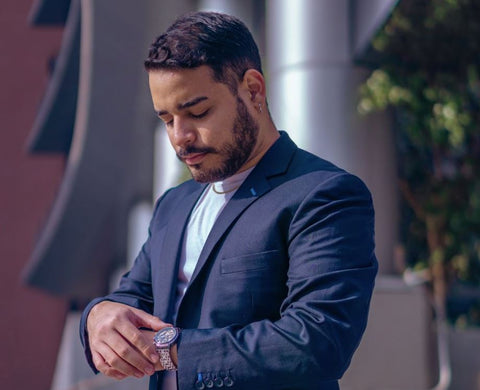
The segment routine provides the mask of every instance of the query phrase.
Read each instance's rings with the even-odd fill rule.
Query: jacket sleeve
[[[156,205],[150,225],[148,233],[148,237],[136,259],[131,270],[122,276],[118,289],[108,295],[94,299],[87,305],[82,314],[79,329],[81,342],[84,348],[87,361],[94,372],[98,374],[98,371],[93,363],[88,337],[86,323],[88,315],[93,307],[97,304],[104,301],[111,301],[125,304],[152,314],[153,308],[153,301],[151,280],[150,263],[151,225],[155,218],[161,198]]]
[[[340,173],[314,188],[294,211],[287,234],[289,259],[287,282],[288,293],[282,304],[278,321],[262,320],[242,326],[208,329],[184,329],[178,342],[178,381],[180,390],[200,388],[205,384],[228,381],[233,389],[310,389],[314,388],[337,389],[337,381],[346,369],[365,329],[377,265],[374,253],[374,213],[370,194],[362,182],[352,175]]]

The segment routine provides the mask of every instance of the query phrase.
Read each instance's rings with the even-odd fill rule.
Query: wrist
[[[176,342],[179,336],[181,331],[179,328],[168,326],[169,327],[163,328],[156,333],[153,340],[156,349],[159,356],[160,362],[165,370],[177,370],[178,363],[177,354]]]
[[[177,368],[178,368],[178,359],[177,344],[178,338],[177,341],[171,346],[170,350],[170,354],[172,361]]]
[[[86,317],[85,322],[85,327],[87,334],[90,333],[92,326],[94,329],[95,325],[94,322],[98,311],[101,307],[101,306],[104,302],[105,301],[101,301],[92,306],[89,311]]]

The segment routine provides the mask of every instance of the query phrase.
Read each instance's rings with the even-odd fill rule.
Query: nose
[[[178,117],[174,119],[172,131],[171,140],[174,145],[181,148],[185,148],[187,146],[195,143],[196,135],[196,130],[189,121]]]

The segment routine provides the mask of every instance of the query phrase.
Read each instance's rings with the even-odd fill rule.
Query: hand
[[[145,312],[123,304],[107,301],[103,301],[93,307],[87,318],[87,326],[88,338],[94,364],[99,371],[108,376],[117,379],[123,379],[129,376],[140,378],[145,375],[152,375],[156,368],[159,358],[152,341],[152,337],[138,328],[147,328],[157,331],[169,325],[157,318]]]

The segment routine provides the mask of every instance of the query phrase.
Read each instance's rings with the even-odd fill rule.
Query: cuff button
[[[205,386],[203,382],[199,381],[198,380],[195,384],[195,388],[199,390],[201,390],[205,389]]]
[[[195,383],[195,388],[198,390],[203,390],[205,389],[205,385],[202,380],[200,375],[198,379]]]
[[[226,387],[232,387],[234,383],[234,382],[231,377],[228,376],[224,378],[224,383]]]

